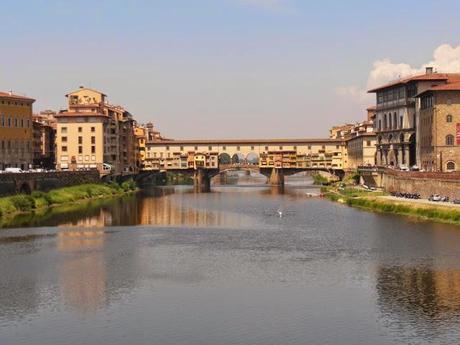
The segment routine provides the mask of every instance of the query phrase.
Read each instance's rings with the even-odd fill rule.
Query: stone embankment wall
[[[453,199],[460,198],[460,173],[422,172],[413,171],[409,172],[379,168],[373,172],[367,171],[360,172],[362,183],[372,186],[383,188],[386,192],[395,192],[418,193],[425,199],[432,194],[439,194]]]
[[[19,192],[28,193],[35,190],[44,191],[48,191],[52,189],[88,183],[97,183],[101,181],[98,171],[93,170],[89,171],[73,171],[55,172],[31,173],[27,172],[23,173],[0,173],[0,195],[5,195],[19,193]]]

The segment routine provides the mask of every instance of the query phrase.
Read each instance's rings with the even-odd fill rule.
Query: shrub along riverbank
[[[353,188],[346,188],[341,190],[334,188],[324,188],[323,191],[328,199],[346,204],[350,206],[366,210],[400,215],[438,222],[460,225],[460,210],[434,205],[424,205],[411,203],[410,201],[398,201],[378,198],[384,194],[381,192],[373,192],[360,190]]]
[[[86,184],[67,187],[57,189],[46,192],[35,191],[28,195],[24,194],[2,197],[0,199],[0,217],[12,215],[19,213],[32,212],[36,210],[48,207],[73,203],[84,200],[100,198],[120,195],[135,191],[138,188],[133,180],[128,180],[119,185],[118,183],[98,184]]]

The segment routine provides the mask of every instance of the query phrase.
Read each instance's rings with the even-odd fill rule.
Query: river
[[[189,345],[240,344],[262,345],[317,344],[363,345],[377,344],[458,344],[460,337],[460,228],[452,226],[417,221],[397,216],[369,213],[325,200],[306,197],[306,192],[315,190],[292,182],[283,191],[261,185],[215,186],[212,193],[198,194],[188,187],[150,188],[134,196],[88,204],[35,217],[23,217],[0,232],[0,344],[94,345],[185,344]]]

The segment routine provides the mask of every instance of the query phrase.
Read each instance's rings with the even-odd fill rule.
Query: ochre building
[[[32,106],[35,100],[31,98],[13,94],[12,92],[0,92],[0,171],[8,167],[17,167],[26,170],[32,167],[33,159],[33,147],[32,142],[33,138],[32,117]]]

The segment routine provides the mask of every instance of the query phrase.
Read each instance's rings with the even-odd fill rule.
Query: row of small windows
[[[398,121],[398,117],[396,112],[392,113],[394,114],[388,113],[390,114],[384,114],[383,119],[383,128],[382,125],[382,121],[380,118],[378,124],[378,129],[381,130],[403,128],[403,117],[399,115],[399,124]]]
[[[0,119],[0,125],[1,127],[14,128],[30,128],[30,119],[24,120],[24,118],[19,118],[10,116],[2,115]]]
[[[212,146],[208,146],[208,151],[212,151],[213,147]],[[228,148],[226,146],[222,146],[222,150],[224,151]],[[198,146],[194,146],[194,150],[197,151],[199,150]],[[236,148],[237,151],[240,151],[242,147],[238,146]],[[180,151],[184,151],[184,146],[180,146]],[[265,151],[269,151],[269,146],[265,146]],[[283,150],[284,148],[283,146],[279,146],[278,148],[279,150]],[[325,145],[320,146],[323,150],[326,149]],[[166,146],[166,150],[170,151],[170,146]],[[255,150],[255,146],[251,146],[251,150],[253,151]],[[293,146],[293,150],[297,150],[297,146]],[[312,148],[309,144],[308,149],[309,150],[313,149]],[[338,149],[341,147],[338,145],[336,145],[336,149]]]
[[[1,103],[2,104],[10,105],[23,106],[29,106],[29,104],[21,102],[17,102],[7,101],[2,100]]]
[[[14,140],[1,140],[0,143],[0,149],[3,150],[17,150],[17,149],[30,151],[31,144],[30,141]]]
[[[68,128],[66,127],[61,127],[61,133],[64,134],[68,133]],[[79,133],[83,132],[83,128],[82,127],[78,127],[78,131]],[[91,127],[91,132],[95,132],[95,127]]]

